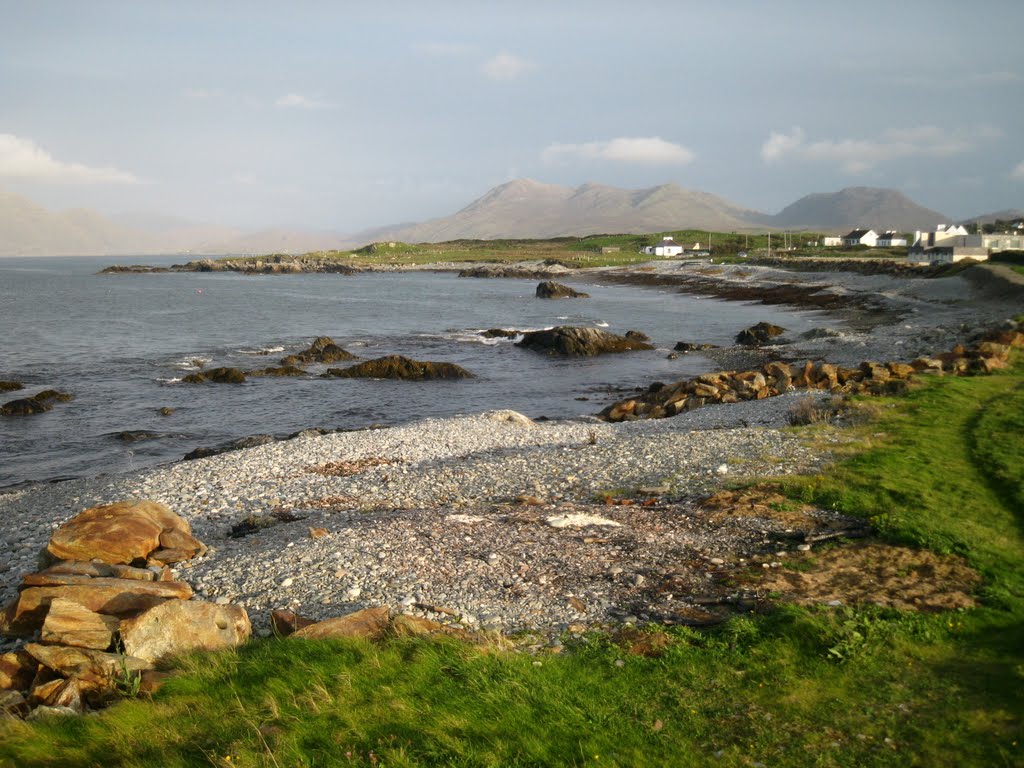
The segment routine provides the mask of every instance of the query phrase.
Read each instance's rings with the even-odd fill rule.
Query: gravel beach
[[[769,399],[705,408],[665,420],[607,424],[596,420],[535,422],[508,410],[381,429],[301,436],[290,440],[135,472],[23,487],[0,493],[1,601],[12,599],[21,575],[35,569],[38,552],[55,526],[91,505],[127,499],[153,499],[184,516],[211,551],[177,571],[203,599],[244,604],[258,632],[267,632],[269,610],[286,608],[319,619],[378,604],[436,619],[505,631],[536,630],[549,638],[568,627],[650,620],[699,624],[716,618],[708,606],[731,598],[717,577],[738,563],[761,562],[770,568],[787,532],[768,519],[718,517],[699,508],[695,501],[733,481],[812,470],[830,460],[826,450],[810,448],[797,432],[785,429],[787,413],[804,392]],[[961,278],[924,280],[828,273],[804,274],[743,265],[744,280],[808,280],[828,290],[861,293],[895,322],[856,325],[839,334],[790,340],[772,349],[790,359],[815,358],[846,365],[869,359],[902,360],[946,350],[977,330],[1023,311],[1019,295],[993,295],[991,287]],[[603,503],[604,497],[653,501],[628,505]],[[723,365],[733,351],[721,350]]]

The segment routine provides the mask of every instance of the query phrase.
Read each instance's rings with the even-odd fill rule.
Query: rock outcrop
[[[393,355],[368,361],[343,369],[330,368],[323,376],[345,378],[380,378],[410,380],[461,379],[473,378],[473,374],[460,366],[446,362],[417,361],[398,355]]]
[[[55,390],[45,390],[29,398],[22,398],[10,401],[0,406],[0,415],[7,416],[21,416],[38,414],[52,410],[52,402],[68,402],[74,399],[73,394],[60,392]]]
[[[17,391],[22,389],[25,387],[20,382],[5,380],[0,380],[0,392],[4,392]]]
[[[797,364],[770,362],[758,369],[743,371],[720,371],[669,384],[655,383],[642,395],[614,403],[600,412],[599,417],[615,422],[645,418],[666,418],[710,404],[726,404],[775,396],[794,389],[826,390],[839,394],[894,394],[905,390],[909,381],[921,374],[965,375],[989,372],[1006,367],[1013,348],[1024,348],[1024,330],[999,330],[986,334],[968,349],[960,344],[950,351],[932,358],[917,358],[909,363],[864,361],[856,368],[837,366],[821,361],[807,361]]]
[[[357,357],[336,344],[332,338],[324,336],[316,338],[306,350],[281,358],[281,365],[285,367],[296,367],[306,364],[325,364],[356,359]]]
[[[638,350],[651,350],[655,347],[646,342],[617,335],[596,328],[565,326],[560,326],[551,329],[524,333],[523,338],[516,345],[554,356],[589,356]]]
[[[218,367],[193,373],[183,377],[182,381],[189,383],[204,383],[208,382],[240,384],[246,381],[245,373],[239,369],[231,367]]]
[[[765,322],[760,322],[755,325],[741,331],[735,338],[735,343],[747,346],[761,346],[770,343],[772,339],[782,335],[785,331],[784,328]]]
[[[548,280],[538,284],[535,294],[537,298],[549,299],[572,298],[589,298],[589,294],[577,291],[569,286],[553,281]]]

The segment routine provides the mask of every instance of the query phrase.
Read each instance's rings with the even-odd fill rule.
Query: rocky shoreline
[[[35,569],[37,553],[59,523],[96,504],[135,499],[158,501],[183,517],[210,549],[204,556],[174,566],[204,600],[240,603],[250,613],[256,634],[268,634],[270,611],[283,608],[317,619],[375,606],[468,627],[532,633],[539,643],[558,643],[559,633],[628,622],[711,623],[759,598],[756,587],[740,587],[728,576],[776,567],[783,553],[850,524],[829,512],[813,509],[800,522],[763,510],[751,515],[723,515],[701,506],[701,500],[732,482],[809,471],[830,460],[827,450],[786,429],[793,406],[807,398],[827,398],[828,392],[795,392],[725,405],[711,405],[667,419],[613,424],[598,422],[535,422],[508,410],[368,431],[322,434],[311,431],[293,439],[131,473],[30,486],[0,494],[0,545],[9,555],[0,565],[0,602],[12,600],[21,576]],[[951,349],[983,327],[1021,312],[1020,292],[1009,291],[987,301],[992,289],[957,277],[948,281],[897,279],[884,275],[844,275],[838,280],[816,273],[803,286],[843,298],[846,306],[899,322],[854,322],[849,332],[775,341],[763,348],[702,351],[720,360],[810,359],[855,366],[865,360],[909,360]],[[768,269],[732,264],[711,276],[718,285],[770,286],[795,277]],[[632,273],[643,280],[660,273],[672,277],[683,267],[661,264]],[[625,273],[605,269],[597,279],[620,280]]]

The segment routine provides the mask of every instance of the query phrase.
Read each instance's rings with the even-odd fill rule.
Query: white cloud
[[[282,108],[294,108],[311,110],[332,108],[333,104],[318,97],[308,96],[293,92],[285,95],[279,98],[275,101],[275,106]]]
[[[575,144],[556,143],[549,146],[543,151],[543,159],[548,163],[571,157],[650,165],[684,165],[693,161],[695,154],[684,146],[663,140],[659,137],[622,137],[609,140]]]
[[[133,184],[140,183],[139,179],[130,173],[109,167],[96,167],[59,161],[32,141],[10,134],[0,134],[0,176],[26,178],[67,183],[100,183]]]
[[[503,52],[491,58],[482,65],[481,70],[486,76],[494,80],[509,81],[514,80],[523,74],[536,68],[536,64],[530,60],[524,59],[508,53]]]
[[[990,126],[977,126],[968,131],[956,132],[933,126],[922,126],[905,129],[892,129],[875,138],[863,139],[828,139],[808,141],[804,130],[797,125],[788,133],[773,131],[761,147],[761,156],[764,162],[771,164],[791,160],[837,165],[843,170],[852,174],[863,173],[885,162],[900,158],[919,156],[942,158],[964,153],[974,149],[978,140],[996,138],[1000,132]]]
[[[1011,173],[1011,178],[1017,179],[1024,180],[1024,160],[1015,167]]]

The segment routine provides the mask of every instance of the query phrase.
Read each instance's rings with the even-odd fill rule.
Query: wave
[[[275,353],[283,352],[286,348],[283,346],[275,346],[273,347],[268,347],[256,349],[242,349],[236,350],[242,354],[263,356]]]

